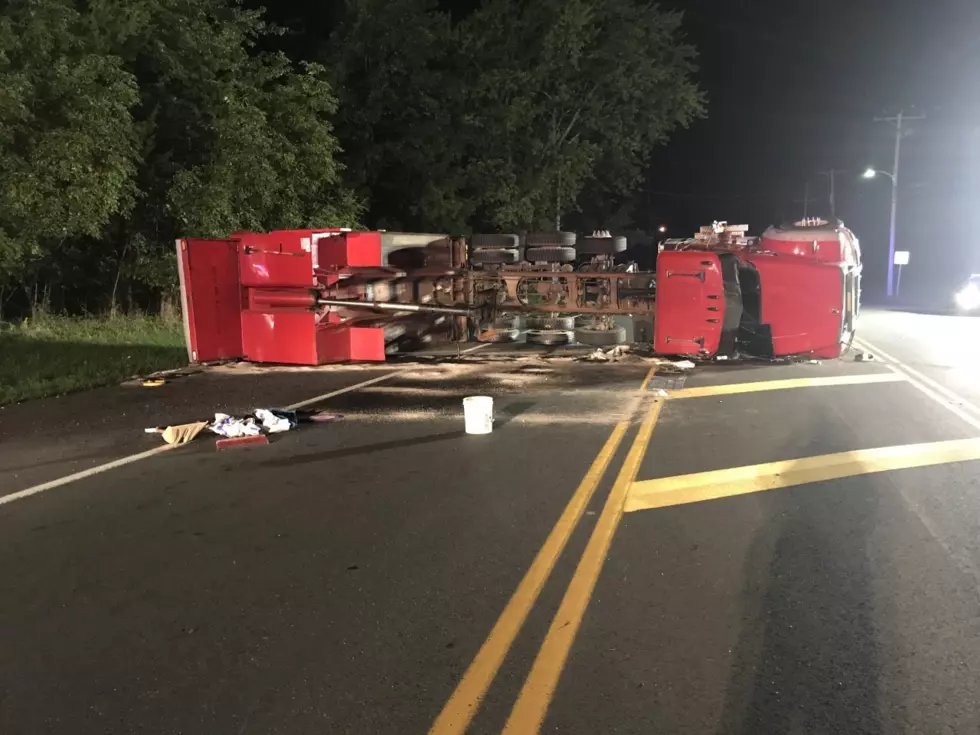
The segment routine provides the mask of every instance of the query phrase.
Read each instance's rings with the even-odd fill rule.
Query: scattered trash
[[[631,347],[628,345],[618,345],[605,350],[601,348],[597,348],[592,352],[580,359],[584,361],[603,362],[615,361],[631,352]]]
[[[257,445],[267,445],[269,441],[267,436],[261,434],[256,435],[233,437],[229,437],[218,439],[215,444],[216,450],[220,450],[244,446]]]
[[[166,384],[166,380],[162,379],[146,379],[141,382],[142,387],[160,387]]]
[[[719,355],[715,357],[716,361],[727,361],[730,357],[726,355]]]
[[[820,361],[816,359],[811,359],[804,362],[807,364],[820,364]]]
[[[252,417],[244,419],[235,418],[223,413],[216,413],[213,422],[210,427],[211,431],[221,436],[228,438],[234,438],[248,436],[256,436],[261,434],[261,429]]]
[[[288,431],[296,426],[297,422],[296,415],[292,412],[287,412],[275,411],[267,409],[256,409],[254,413],[256,418],[261,422],[261,426],[269,433],[279,433]],[[287,414],[292,413],[292,418]]]
[[[246,436],[255,436],[265,433],[279,433],[291,430],[298,424],[298,416],[296,412],[273,409],[255,409],[253,417],[240,418],[217,412],[210,427],[211,431],[227,438],[234,438]]]
[[[205,421],[165,427],[154,427],[145,429],[145,433],[160,434],[165,442],[172,445],[177,444],[184,444],[192,440],[208,426],[208,422]]]
[[[854,359],[856,362],[873,361],[875,356],[871,353],[858,353]]]
[[[654,396],[661,397],[668,397],[668,394],[669,395],[667,391],[663,389],[659,389],[654,392]]]
[[[316,423],[330,422],[340,419],[342,415],[323,412],[298,412],[293,410],[271,409],[256,409],[251,417],[235,417],[222,413],[215,413],[213,421],[203,421],[164,427],[151,427],[143,430],[148,434],[159,434],[167,444],[186,444],[196,437],[206,428],[224,438],[218,441],[217,449],[245,444],[268,444],[265,434],[274,434],[288,431],[296,427],[301,420]],[[252,441],[224,441],[243,439]]]
[[[316,423],[326,423],[336,421],[342,419],[344,415],[325,412],[317,412],[313,413],[300,415],[300,420]]]
[[[681,360],[683,361],[672,362],[671,365],[676,368],[684,370],[693,369],[697,366],[691,360]]]

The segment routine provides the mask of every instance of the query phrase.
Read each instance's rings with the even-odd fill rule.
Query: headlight
[[[980,288],[975,284],[970,284],[956,293],[955,298],[956,302],[960,309],[967,311],[971,311],[980,308]]]

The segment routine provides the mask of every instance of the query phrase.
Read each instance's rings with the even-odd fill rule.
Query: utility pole
[[[818,172],[818,175],[828,176],[829,180],[829,200],[831,217],[836,219],[836,190],[835,186],[836,174],[845,172],[843,169],[833,169]]]
[[[911,116],[906,116],[902,110],[897,115],[890,117],[875,117],[874,122],[889,122],[895,126],[896,131],[893,166],[891,174],[892,188],[892,193],[890,217],[889,244],[887,272],[887,284],[886,293],[889,298],[893,296],[894,255],[895,251],[898,190],[901,143],[903,135],[903,123],[907,121],[924,119],[925,115]]]
[[[804,195],[802,199],[793,199],[794,203],[803,203],[803,219],[808,218],[809,204],[811,202],[810,193],[809,180],[806,180],[804,187]]]

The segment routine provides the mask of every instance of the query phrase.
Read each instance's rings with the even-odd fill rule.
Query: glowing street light
[[[886,176],[891,180],[892,188],[889,237],[889,245],[887,271],[888,280],[886,293],[889,298],[893,295],[893,269],[895,254],[897,203],[898,186],[897,167],[895,173],[878,170],[872,167],[868,167],[863,174],[864,179],[874,179],[880,174]],[[898,162],[897,150],[896,152],[896,166]]]
[[[895,180],[894,175],[886,171],[879,170],[869,167],[864,172],[862,176],[866,179],[872,179],[879,175],[883,175],[888,177],[894,184]]]
[[[657,228],[660,233],[666,233],[667,231],[667,226],[665,225],[661,225]]]

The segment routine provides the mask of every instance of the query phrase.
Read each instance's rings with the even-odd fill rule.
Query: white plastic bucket
[[[486,396],[471,396],[463,399],[465,430],[466,434],[488,434],[492,432],[493,424],[493,398]]]

